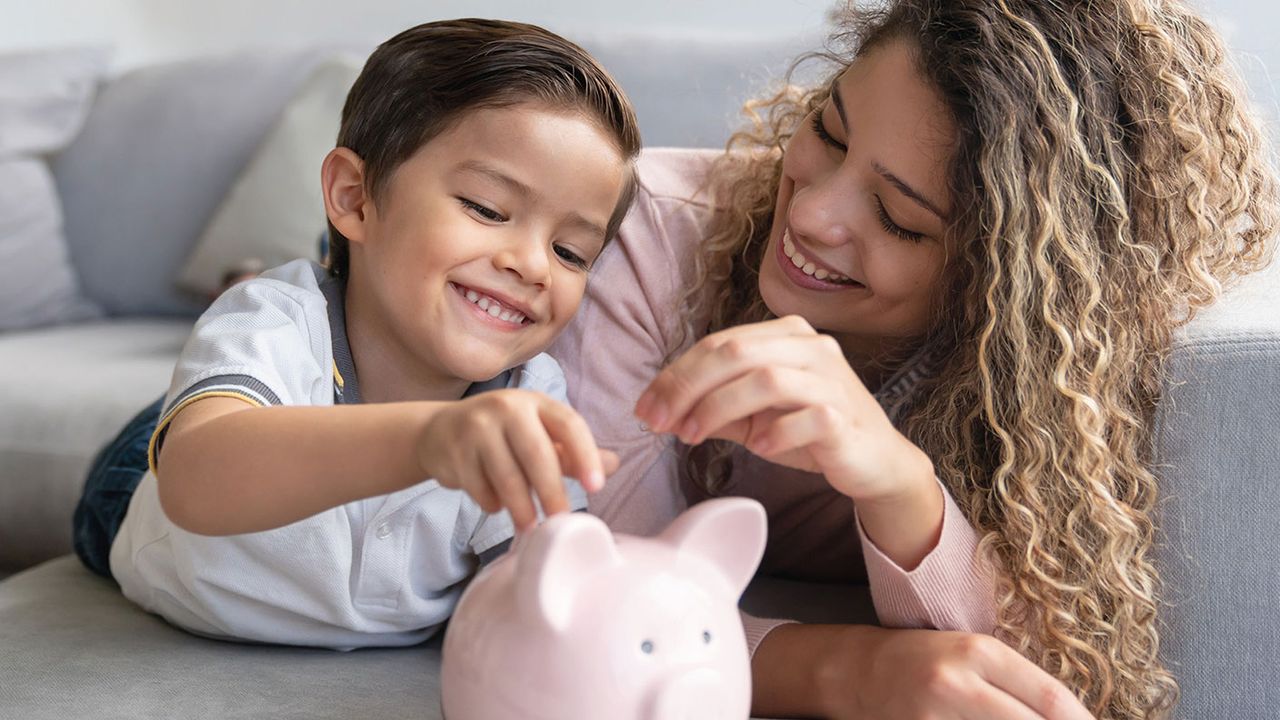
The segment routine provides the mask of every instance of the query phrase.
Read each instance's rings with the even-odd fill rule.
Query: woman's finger
[[[697,366],[709,364],[714,369],[723,365],[723,356],[736,353],[769,341],[820,337],[804,319],[798,316],[788,316],[779,319],[737,326],[716,332],[701,339],[678,358],[659,375],[637,402],[635,410],[637,415],[657,431],[663,423],[653,421],[662,419],[656,411],[660,410],[661,401],[669,401],[668,395],[679,396],[683,391],[679,382],[684,376],[701,377],[702,373],[697,371]]]
[[[770,459],[798,449],[813,448],[819,452],[816,459],[825,463],[820,453],[827,450],[830,441],[842,431],[847,429],[851,424],[829,405],[811,405],[781,415],[767,423],[756,423],[750,436],[742,443],[754,454]]]
[[[695,444],[710,436],[723,437],[722,428],[766,410],[789,412],[814,404],[823,403],[831,397],[831,388],[811,372],[773,365],[755,368],[711,390],[690,407],[689,412],[675,426],[675,432],[686,444]]]
[[[990,685],[983,679],[976,677],[971,681],[980,685],[972,698],[967,698],[957,703],[955,709],[957,716],[967,720],[1044,720],[1043,716],[1033,710],[1023,703],[998,688]]]
[[[1092,715],[1063,684],[1003,643],[994,640],[989,643],[985,643],[976,669],[985,680],[1017,700],[1046,720],[1093,720]]]
[[[852,382],[857,382],[856,376],[844,361],[834,340],[827,336],[812,334],[803,336],[744,336],[713,343],[702,342],[683,355],[660,373],[645,391],[636,407],[636,414],[656,432],[675,432],[685,420],[690,408],[712,390],[752,370],[763,367],[811,368],[828,367],[831,362],[839,362]],[[832,381],[828,378],[828,388]]]

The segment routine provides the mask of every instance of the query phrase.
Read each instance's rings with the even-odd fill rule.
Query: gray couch
[[[0,547],[0,599],[0,717],[438,717],[438,646],[340,653],[212,642],[187,635],[126,603],[111,583],[87,572],[69,552],[71,513],[92,454],[133,414],[165,389],[173,361],[200,306],[174,290],[172,279],[188,250],[288,96],[324,51],[258,52],[143,69],[112,80],[100,90],[85,128],[53,162],[74,264],[86,294],[109,313],[105,320],[0,335]],[[1181,717],[1273,717],[1280,704],[1280,618],[1271,610],[1280,594],[1280,563],[1271,523],[1280,511],[1274,479],[1280,458],[1280,274],[1273,272],[1241,287],[1183,332],[1173,366],[1175,379],[1160,413],[1158,448],[1166,490],[1161,558],[1171,590],[1162,650],[1184,685]],[[584,42],[615,72],[636,102],[648,145],[720,145],[739,99],[808,42],[731,43],[585,37]],[[759,612],[783,608],[800,619],[867,620],[871,610],[861,589],[814,588],[774,582],[754,585],[747,600]]]

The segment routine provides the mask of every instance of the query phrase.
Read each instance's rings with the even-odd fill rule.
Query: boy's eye
[[[463,197],[457,198],[464,208],[478,215],[486,221],[497,223],[505,222],[507,219],[500,213],[492,209]]]
[[[560,245],[555,245],[554,250],[558,257],[572,265],[581,269],[588,269],[588,264],[586,260],[572,251],[565,247]]]

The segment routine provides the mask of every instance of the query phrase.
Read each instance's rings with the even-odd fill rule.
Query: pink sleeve
[[[669,353],[692,342],[679,331],[680,306],[685,289],[693,282],[693,258],[712,210],[688,199],[694,196],[711,154],[686,151],[647,150],[640,161],[641,188],[636,201],[618,234],[591,270],[586,295],[577,316],[549,351],[565,369],[569,400],[591,427],[599,446],[618,452],[622,463],[601,491],[589,497],[589,510],[604,519],[614,531],[638,535],[655,535],[687,507],[678,479],[679,461],[673,437],[651,434],[633,414],[634,405]],[[975,560],[976,534],[948,496],[940,545],[911,573],[895,566],[866,539],[859,525],[875,606],[885,626],[923,627],[990,632],[994,591]],[[752,653],[768,631],[789,621],[754,617],[743,613],[744,628]]]
[[[678,345],[690,345],[692,338],[681,337],[678,322],[684,289],[694,280],[692,258],[711,210],[689,199],[697,194],[697,185],[713,153],[647,150],[640,161],[641,190],[618,235],[593,267],[584,300],[577,316],[549,351],[565,371],[570,402],[589,424],[600,446],[619,453],[621,464],[602,490],[589,498],[589,510],[604,519],[614,531],[648,536],[662,531],[687,505],[678,481],[679,460],[673,437],[652,434],[634,417],[633,408],[640,395],[661,368],[668,353]],[[741,613],[749,649],[753,653],[767,632],[789,620],[760,618]]]
[[[937,545],[912,571],[906,571],[882,553],[867,536],[859,519],[857,524],[874,604],[881,626],[901,628],[926,628],[991,634],[995,627],[995,589],[989,567],[980,560],[978,553],[979,536],[943,486],[944,504],[943,528]]]
[[[687,506],[678,483],[678,459],[673,436],[652,434],[633,414],[635,402],[661,368],[668,351],[680,341],[679,312],[684,290],[693,280],[691,260],[710,212],[706,206],[692,201],[711,154],[690,151],[648,150],[639,161],[640,188],[635,201],[617,236],[601,255],[590,272],[586,294],[577,316],[548,352],[560,362],[566,375],[570,404],[585,418],[600,446],[619,453],[622,465],[608,480],[604,489],[589,498],[589,510],[606,521],[614,531],[649,536],[660,531]]]

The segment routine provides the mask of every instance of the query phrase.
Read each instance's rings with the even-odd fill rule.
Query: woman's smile
[[[808,257],[795,244],[791,236],[789,228],[784,228],[782,236],[776,244],[775,258],[782,271],[783,275],[794,284],[805,289],[821,291],[842,291],[866,289],[864,285],[845,275],[821,265],[814,259]]]

